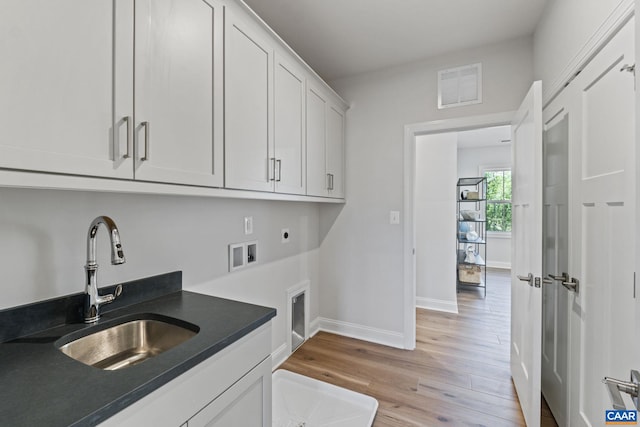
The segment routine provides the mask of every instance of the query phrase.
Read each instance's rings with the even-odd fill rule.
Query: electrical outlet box
[[[288,228],[286,228],[281,230],[281,242],[284,243],[288,243],[290,240],[290,236],[291,236]]]

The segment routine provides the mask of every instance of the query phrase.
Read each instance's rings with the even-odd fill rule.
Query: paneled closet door
[[[222,186],[223,180],[223,115],[222,111],[223,97],[222,63],[223,41],[223,7],[213,1],[193,0],[136,0],[135,47],[135,124],[136,154],[135,179],[140,180],[208,186]]]
[[[273,86],[273,50],[259,28],[229,12],[226,19],[225,56],[225,187],[229,188],[265,191],[273,191],[275,178],[275,157],[273,150],[272,114]]]
[[[571,295],[571,331],[572,349],[579,349],[571,359],[570,425],[580,427],[602,425],[605,410],[613,408],[602,379],[606,376],[629,381],[630,369],[640,369],[640,359],[634,339],[636,335],[636,322],[634,286],[636,186],[635,152],[636,148],[634,75],[624,66],[634,64],[634,22],[632,18],[591,61],[568,87],[573,117],[570,123],[573,169],[571,177],[573,199],[573,226],[571,276],[579,280],[579,292]],[[632,408],[628,399],[627,408]]]
[[[555,278],[542,287],[542,335],[541,384],[542,392],[558,424],[566,426],[569,378],[569,315],[571,308],[572,293],[561,284],[563,275],[569,271],[569,244],[570,240],[569,215],[569,120],[573,117],[566,106],[566,93],[561,93],[544,111],[543,158],[543,277],[547,279]]]
[[[0,167],[7,168],[119,178],[132,178],[132,160],[126,157],[127,121],[118,120],[114,123],[114,82],[122,78],[122,68],[117,68],[114,76],[114,51],[131,56],[133,11],[130,2],[118,0],[57,0],[34,2],[19,0],[3,0],[0,4],[0,114]]]

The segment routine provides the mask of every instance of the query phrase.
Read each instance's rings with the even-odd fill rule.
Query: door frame
[[[403,316],[404,342],[404,349],[413,350],[416,346],[416,300],[415,223],[415,202],[414,197],[415,183],[416,137],[423,135],[463,131],[489,127],[509,125],[516,113],[514,110],[505,112],[417,123],[405,125],[404,130],[404,171],[403,186],[404,190],[403,239],[403,288],[404,312]]]

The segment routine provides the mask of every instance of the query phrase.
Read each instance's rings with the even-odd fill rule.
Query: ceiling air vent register
[[[482,63],[467,65],[438,71],[438,109],[448,108],[482,103]]]

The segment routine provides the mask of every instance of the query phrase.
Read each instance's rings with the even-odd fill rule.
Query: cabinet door
[[[188,427],[194,427],[260,426],[267,427],[272,426],[271,403],[271,360],[270,356],[248,373],[221,395],[204,408],[188,421]]]
[[[326,166],[329,177],[329,182],[328,188],[330,197],[340,198],[344,198],[344,114],[340,109],[330,104],[327,111],[327,120],[326,125],[327,129],[326,150]]]
[[[120,150],[125,148],[126,140],[120,148],[112,136],[126,129],[125,121],[117,121],[114,129],[114,83],[120,76],[114,74],[114,51],[131,52],[133,10],[129,2],[117,0],[64,0],[33,2],[21,0],[3,0],[0,4],[0,107],[0,167],[51,172],[123,178],[132,178],[132,164],[130,159],[123,159]]]
[[[273,84],[272,76],[273,64],[273,50],[265,40],[259,29],[241,20],[230,12],[226,19],[225,59],[225,186],[229,188],[265,191],[273,191],[275,158],[273,152],[273,138],[270,124],[273,111],[271,107]]]
[[[305,79],[302,70],[280,56],[276,55],[275,67],[274,98],[274,136],[276,164],[275,173],[275,190],[280,193],[305,194],[306,186],[306,160],[304,138]]]
[[[321,92],[310,86],[307,90],[306,106],[307,124],[306,122],[307,146],[307,195],[318,196],[328,196],[328,178],[326,174],[326,153],[325,149],[326,133],[326,120],[327,114],[326,109],[327,101]]]
[[[221,186],[223,178],[222,144],[223,140],[222,116],[223,88],[222,74],[223,24],[223,8],[215,2],[199,0],[136,0],[135,5],[135,117],[136,161],[135,178],[142,180],[208,186]]]

